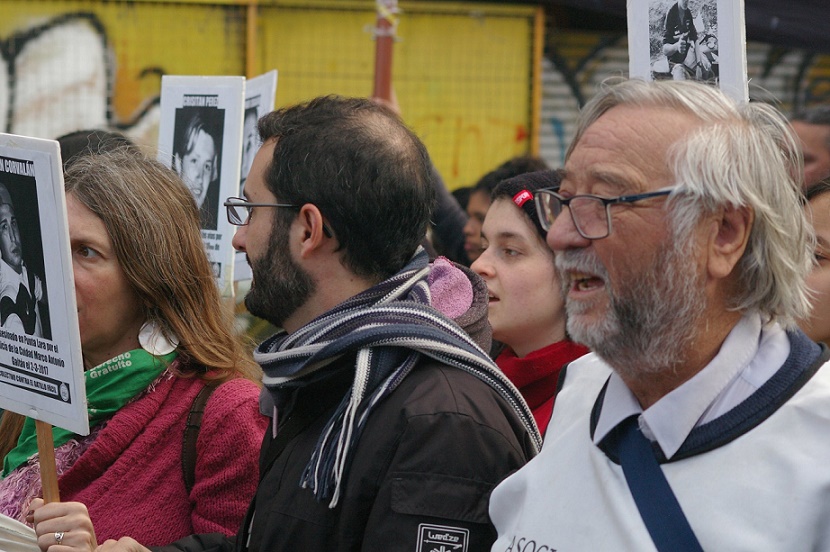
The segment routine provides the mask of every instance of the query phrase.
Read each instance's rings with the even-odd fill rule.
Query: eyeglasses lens
[[[227,208],[228,210],[229,222],[234,225],[245,225],[247,222],[249,214],[249,210],[247,207],[240,205],[228,205]]]
[[[582,235],[589,239],[596,239],[604,237],[608,234],[608,230],[606,212],[605,206],[599,198],[585,197],[577,197],[572,200],[569,206],[575,223]]]
[[[552,209],[552,202],[558,201],[554,197],[546,193],[538,192],[535,198],[535,203],[541,226],[545,231],[549,230],[555,217],[554,217]]]

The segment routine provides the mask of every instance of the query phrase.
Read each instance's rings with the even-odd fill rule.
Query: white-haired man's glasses
[[[674,191],[674,187],[660,189],[652,192],[621,196],[614,198],[605,198],[589,194],[566,197],[559,194],[558,187],[537,190],[535,194],[535,204],[541,225],[545,231],[549,230],[555,220],[562,212],[564,207],[568,207],[574,224],[578,232],[583,238],[592,240],[606,238],[611,232],[611,223],[610,206],[618,204],[631,203],[651,198],[668,195]]]

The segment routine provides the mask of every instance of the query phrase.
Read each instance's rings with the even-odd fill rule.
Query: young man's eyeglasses
[[[252,210],[255,207],[267,207],[300,208],[292,204],[268,203],[255,203],[249,202],[242,198],[234,197],[230,197],[223,203],[227,210],[227,217],[230,224],[237,226],[244,226],[249,223]]]
[[[252,203],[242,198],[234,197],[230,197],[222,204],[226,207],[228,220],[232,225],[239,226],[244,226],[249,223],[253,207],[271,207],[300,209],[300,206],[292,204],[270,203]],[[333,233],[328,223],[324,221],[323,226],[324,235],[329,238],[333,237]]]
[[[555,220],[561,213],[564,207],[568,207],[574,224],[578,232],[583,238],[592,240],[606,238],[611,232],[611,223],[610,206],[618,204],[631,203],[651,198],[669,195],[675,188],[665,188],[646,193],[621,196],[614,198],[605,198],[593,195],[577,195],[567,198],[559,194],[558,187],[537,190],[535,194],[535,204],[541,225],[545,231],[549,230]]]

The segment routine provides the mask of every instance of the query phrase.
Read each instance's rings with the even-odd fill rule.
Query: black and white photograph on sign
[[[718,86],[726,93],[740,101],[748,101],[743,0],[630,0],[627,5],[630,66],[630,77],[651,80],[693,80]]]
[[[244,114],[242,145],[241,169],[240,178],[240,197],[244,191],[244,185],[252,163],[253,158],[260,146],[259,135],[257,129],[257,122],[259,117],[257,105],[247,106],[247,98]],[[258,96],[253,99],[259,100]]]
[[[216,230],[219,213],[220,198],[219,177],[221,173],[222,141],[224,130],[224,110],[213,107],[183,107],[176,110],[176,120],[174,130],[173,166],[191,191],[200,210],[202,229]]]
[[[79,435],[89,434],[89,422],[86,409],[86,395],[74,274],[69,235],[62,165],[59,146],[56,141],[0,134],[0,408],[36,419]]]
[[[662,79],[706,81],[717,85],[719,67],[717,42],[718,24],[716,0],[662,0],[650,2],[649,9],[652,79],[657,80]]]
[[[13,332],[48,339],[52,337],[49,314],[43,255],[42,238],[35,180],[33,176],[0,171],[0,328]],[[4,166],[29,166],[25,160],[0,158]]]
[[[277,82],[277,71],[273,70],[246,81],[245,107],[244,114],[240,181],[238,197],[244,197],[244,185],[254,157],[261,144],[257,127],[258,119],[273,110],[274,106]],[[252,273],[244,252],[237,252],[234,265],[234,280],[238,282],[252,279]]]
[[[242,149],[243,121],[246,81],[242,76],[188,76],[164,75],[162,79],[159,129],[158,160],[175,170],[190,189],[200,210],[202,239],[218,285],[223,296],[233,296],[234,260],[233,237],[235,228],[228,222],[223,205],[225,198],[237,196],[240,184]]]
[[[246,80],[245,107],[243,121],[242,154],[241,163],[239,197],[243,196],[245,181],[250,170],[253,158],[261,145],[257,128],[257,120],[274,109],[277,80],[277,71],[273,70],[256,77]]]

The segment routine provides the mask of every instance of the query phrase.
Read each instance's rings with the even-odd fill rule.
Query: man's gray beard
[[[593,306],[589,303],[566,300],[567,330],[572,339],[587,346],[601,357],[623,377],[657,373],[673,369],[684,362],[688,348],[697,336],[706,305],[703,277],[696,274],[696,267],[692,259],[693,244],[690,235],[680,239],[672,239],[660,249],[651,267],[620,285],[621,293],[616,296],[610,286],[607,272],[595,255],[584,250],[558,252],[555,258],[565,294],[571,284],[562,270],[569,269],[595,275],[603,279],[608,300],[608,311],[599,323],[580,323],[578,316]]]

